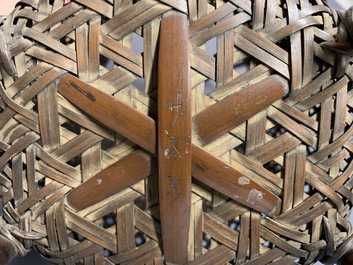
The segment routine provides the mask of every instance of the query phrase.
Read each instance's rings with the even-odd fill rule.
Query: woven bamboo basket
[[[17,255],[24,255],[33,248],[52,264],[274,264],[312,264],[319,260],[325,264],[350,264],[353,234],[349,220],[353,201],[352,155],[353,115],[352,63],[353,11],[337,12],[320,0],[186,0],[76,0],[66,4],[61,0],[21,0],[9,16],[1,18],[0,25],[0,204],[0,263],[5,264]]]

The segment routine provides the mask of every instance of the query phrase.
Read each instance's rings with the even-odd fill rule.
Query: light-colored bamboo
[[[47,261],[56,264],[313,264],[319,260],[326,264],[351,264],[353,232],[349,219],[353,201],[352,122],[353,97],[352,36],[352,9],[338,13],[321,1],[297,0],[232,0],[228,1],[186,0],[74,0],[67,4],[65,0],[21,0],[9,16],[0,18],[0,261],[4,265],[17,255],[24,255],[34,247]]]

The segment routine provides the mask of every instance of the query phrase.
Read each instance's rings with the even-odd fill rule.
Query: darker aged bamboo
[[[22,0],[8,17],[0,19],[0,263],[6,263],[17,254],[24,256],[33,246],[52,264],[240,264],[313,264],[319,260],[324,264],[351,264],[353,230],[349,218],[352,206],[353,133],[353,75],[351,31],[353,9],[337,12],[322,1],[296,0],[213,0],[70,0]]]
[[[142,115],[138,112],[106,94],[102,96],[105,100],[90,101],[89,99],[84,99],[84,97],[90,97],[99,93],[104,93],[96,91],[99,90],[84,82],[76,82],[75,85],[70,84],[68,87],[68,79],[73,77],[66,76],[60,81],[58,90],[73,103],[89,114],[93,112],[92,108],[103,108],[108,113],[98,112],[94,112],[92,117],[99,117],[96,115],[102,115],[100,122],[109,128],[119,133],[124,133],[124,129],[111,119],[105,117],[115,117],[116,120],[123,120],[124,116],[138,117],[142,119],[139,125],[139,131],[136,133],[140,136],[135,138],[135,131],[126,137],[132,141],[136,141],[141,146],[147,146],[151,147],[157,144],[152,140],[156,138],[146,139],[142,133],[155,131],[155,122],[150,122],[149,118]],[[233,199],[242,203],[248,200],[249,193],[244,192],[244,185],[236,185],[237,189],[234,189],[234,186],[226,185],[220,186],[219,182],[229,183],[229,176],[223,174],[218,170],[214,170],[212,174],[205,172],[196,171],[199,167],[197,164],[201,157],[211,157],[205,150],[192,144],[191,150],[195,149],[199,151],[192,154],[193,169],[192,174],[197,176],[201,179],[207,179],[207,184],[214,189],[228,196],[232,195]],[[258,187],[259,193],[267,194],[262,203],[253,204],[252,208],[256,209],[272,216],[279,212],[279,198],[272,192],[266,188],[252,180],[251,182]],[[231,171],[235,171],[237,176],[239,172],[226,163],[217,159],[219,167]],[[91,198],[89,206],[102,200],[97,198],[97,199]],[[70,94],[70,85],[73,91],[84,91],[84,93],[78,92]],[[119,179],[115,179],[114,183],[119,186]],[[76,197],[74,190],[70,196]],[[74,96],[80,97],[82,101],[78,100]],[[87,101],[91,103],[87,105],[83,104]],[[103,104],[109,103],[110,108]],[[117,111],[124,108],[125,112]],[[116,191],[121,191],[117,185]],[[102,199],[108,197],[108,194],[102,197]],[[225,129],[222,134],[226,133],[228,129]],[[90,186],[87,185],[86,191],[88,191]],[[241,195],[237,195],[239,190]],[[129,126],[137,126],[132,124]],[[248,203],[246,205],[252,205]]]
[[[142,151],[135,151],[126,157],[118,161],[97,174],[66,196],[66,201],[69,207],[77,211],[81,210],[105,199],[123,190],[156,172],[156,166],[149,154]]]
[[[122,135],[130,139],[135,143],[153,154],[156,149],[156,133],[153,119],[147,117],[141,113],[136,111],[132,108],[120,102],[112,97],[88,84],[70,75],[65,75],[60,81],[58,88],[58,91],[72,102],[101,123],[118,132]]]
[[[158,154],[159,176],[159,201],[161,206],[160,211],[164,255],[167,264],[186,264],[188,257],[188,243],[190,219],[191,197],[191,136],[192,132],[190,73],[190,64],[188,44],[188,21],[186,15],[176,12],[169,12],[164,15],[161,22],[158,67]]]

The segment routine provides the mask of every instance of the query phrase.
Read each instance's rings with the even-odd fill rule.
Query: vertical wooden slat
[[[57,89],[56,84],[52,83],[45,88],[37,95],[38,101],[38,110],[39,126],[41,134],[41,138],[43,145],[44,150],[49,152],[55,150],[59,146],[60,142],[59,120],[58,109],[57,93]]]
[[[153,20],[144,26],[143,31],[144,58],[143,62],[144,66],[145,93],[152,92],[156,88],[157,84],[157,73],[156,69],[158,56],[158,39],[160,23],[160,18]]]
[[[346,120],[347,108],[347,86],[343,86],[341,90],[338,91],[336,95],[335,114],[334,125],[333,136],[333,140],[337,139],[344,134],[346,123],[345,125]]]
[[[88,50],[88,27],[86,23],[85,23],[80,26],[76,28],[75,32],[76,38],[76,49],[77,65],[78,77],[84,81],[88,81],[89,73],[88,67],[89,63]]]
[[[55,217],[55,212],[54,205],[47,210],[45,214],[46,226],[46,232],[48,243],[48,247],[54,252],[59,252],[60,250],[59,242],[58,241],[58,237],[56,232]]]
[[[29,234],[30,234],[32,230],[31,213],[28,211],[20,217],[19,224],[19,228],[23,231],[24,231]],[[33,241],[28,239],[25,239],[23,243],[26,249],[30,249],[32,247],[33,243]]]
[[[117,235],[118,253],[123,253],[128,251],[135,248],[135,235],[134,231],[135,231],[134,227],[135,225],[133,221],[134,219],[134,204],[135,203],[131,202],[130,203],[125,205],[117,210]]]
[[[253,30],[256,31],[262,30],[264,26],[265,16],[265,10],[266,2],[268,1],[260,0],[255,0],[253,4],[253,15],[254,19],[253,24]]]
[[[194,194],[192,196],[191,214],[191,218],[189,236],[189,243],[188,260],[193,260],[198,257],[202,255],[203,244],[203,216],[202,205],[203,203],[202,198]]]
[[[296,154],[295,171],[296,169],[295,177],[294,194],[293,203],[293,207],[294,207],[300,204],[304,199],[304,190],[306,175],[306,146],[302,145],[300,145],[296,147]]]
[[[188,25],[187,16],[182,13],[171,12],[164,15],[161,23],[158,80],[158,140],[159,172],[160,210],[164,253],[166,262],[172,264],[186,264],[187,258],[188,234],[190,218],[191,196],[191,91],[189,82],[190,74],[190,69],[188,45]]]
[[[197,20],[197,0],[189,0],[191,1],[187,1],[188,5],[188,10],[190,22],[191,23]]]
[[[250,213],[252,212],[247,212],[242,215],[241,214],[240,221],[241,221],[240,226],[239,243],[237,253],[236,264],[242,264],[246,261],[247,252],[249,248],[249,244],[250,222]]]
[[[35,154],[33,146],[33,144],[26,149],[26,173],[28,189],[28,196],[30,196],[36,192],[38,188],[38,184],[36,180],[35,161]]]
[[[58,238],[60,249],[62,251],[68,250],[70,248],[69,239],[67,235],[67,231],[65,217],[65,213],[64,206],[62,202],[59,202],[54,205],[55,209],[55,221]],[[64,259],[66,265],[74,265],[75,263],[74,259],[72,256]]]
[[[217,79],[217,86],[220,86],[225,84],[232,80],[233,76],[233,68],[234,62],[233,58],[234,50],[234,30],[230,30],[217,37],[217,70],[216,75],[217,73],[216,81]]]
[[[145,185],[145,203],[144,207],[147,209],[153,206],[154,205],[158,204],[159,200],[158,183],[159,182],[158,178],[158,174],[153,174],[146,178],[144,183]]]
[[[303,72],[302,51],[302,41],[301,32],[297,32],[291,35],[290,34],[291,50],[290,48],[291,56],[291,62],[292,60],[291,69],[291,87],[292,91],[297,91],[301,88],[303,76]],[[299,19],[299,14],[296,1],[292,0],[286,0],[288,11],[288,15],[289,23],[293,23]]]
[[[100,68],[100,57],[99,42],[100,38],[99,37],[100,33],[101,17],[97,17],[92,19],[89,23],[89,35],[88,42],[89,64],[89,81],[92,82],[98,78],[100,71],[99,66]]]
[[[251,212],[251,216],[250,233],[251,231],[250,238],[250,258],[251,260],[257,258],[260,254],[260,243],[261,245],[260,238],[260,234],[261,218],[260,213],[253,211]]]
[[[304,28],[303,41],[304,39],[303,56],[303,80],[302,87],[305,86],[310,83],[310,82],[314,77],[315,72],[314,63],[314,55],[315,57],[314,50],[315,52],[314,44],[315,46],[314,37],[314,29],[313,27],[309,27],[305,29]]]
[[[265,24],[268,25],[274,23],[276,19],[276,0],[267,0],[266,3],[266,7]]]
[[[97,265],[103,265],[104,263],[104,258],[103,251],[100,251],[94,254],[94,264]]]
[[[247,136],[246,147],[246,153],[248,153],[249,154],[253,152],[258,148],[264,145],[265,143],[266,132],[267,112],[266,110],[263,110],[249,119],[247,122],[247,133],[246,138]]]
[[[322,119],[320,123],[319,134],[320,136],[318,140],[318,148],[322,149],[328,145],[331,135],[331,123],[332,117],[331,113],[333,105],[333,101],[332,98],[327,99],[321,103],[321,106],[320,115],[326,119]]]
[[[295,177],[295,151],[291,151],[286,153],[285,158],[285,165],[284,180],[284,184],[283,188],[284,192],[283,195],[282,212],[285,212],[293,208],[293,196],[294,198],[293,189]]]
[[[23,175],[22,177],[23,172],[22,155],[21,153],[13,157],[11,162],[12,164],[12,169],[13,189],[13,196],[15,203],[16,206],[24,200],[24,194],[23,187],[24,189],[23,182]]]
[[[201,0],[197,0],[198,12],[198,19],[199,19],[206,15],[207,13],[208,6],[208,2],[206,1]]]
[[[89,179],[96,174],[102,169],[101,160],[102,160],[101,155],[101,143],[97,143],[97,144],[93,146],[87,150],[82,153],[81,158],[81,162],[82,172],[83,182],[87,181]]]
[[[83,259],[83,264],[86,265],[94,265],[93,260],[93,255],[87,255],[89,256],[85,256]]]

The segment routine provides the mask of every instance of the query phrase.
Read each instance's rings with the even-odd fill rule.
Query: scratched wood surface
[[[33,247],[54,264],[312,264],[318,260],[331,265],[342,258],[341,265],[351,264],[353,232],[349,219],[353,202],[352,83],[351,11],[338,13],[319,1],[269,0],[258,1],[242,0],[220,1],[194,0],[76,0],[66,5],[62,0],[22,0],[8,17],[0,17],[0,230],[0,260],[3,264],[16,255],[24,255]],[[178,21],[168,25],[170,17]]]
[[[190,63],[188,41],[188,19],[185,14],[175,11],[171,11],[164,14],[161,21],[158,60],[158,150],[159,202],[164,256],[167,263],[172,264],[186,264],[188,260],[188,244],[192,187],[191,182],[192,147],[191,149],[192,123],[191,102]]]

